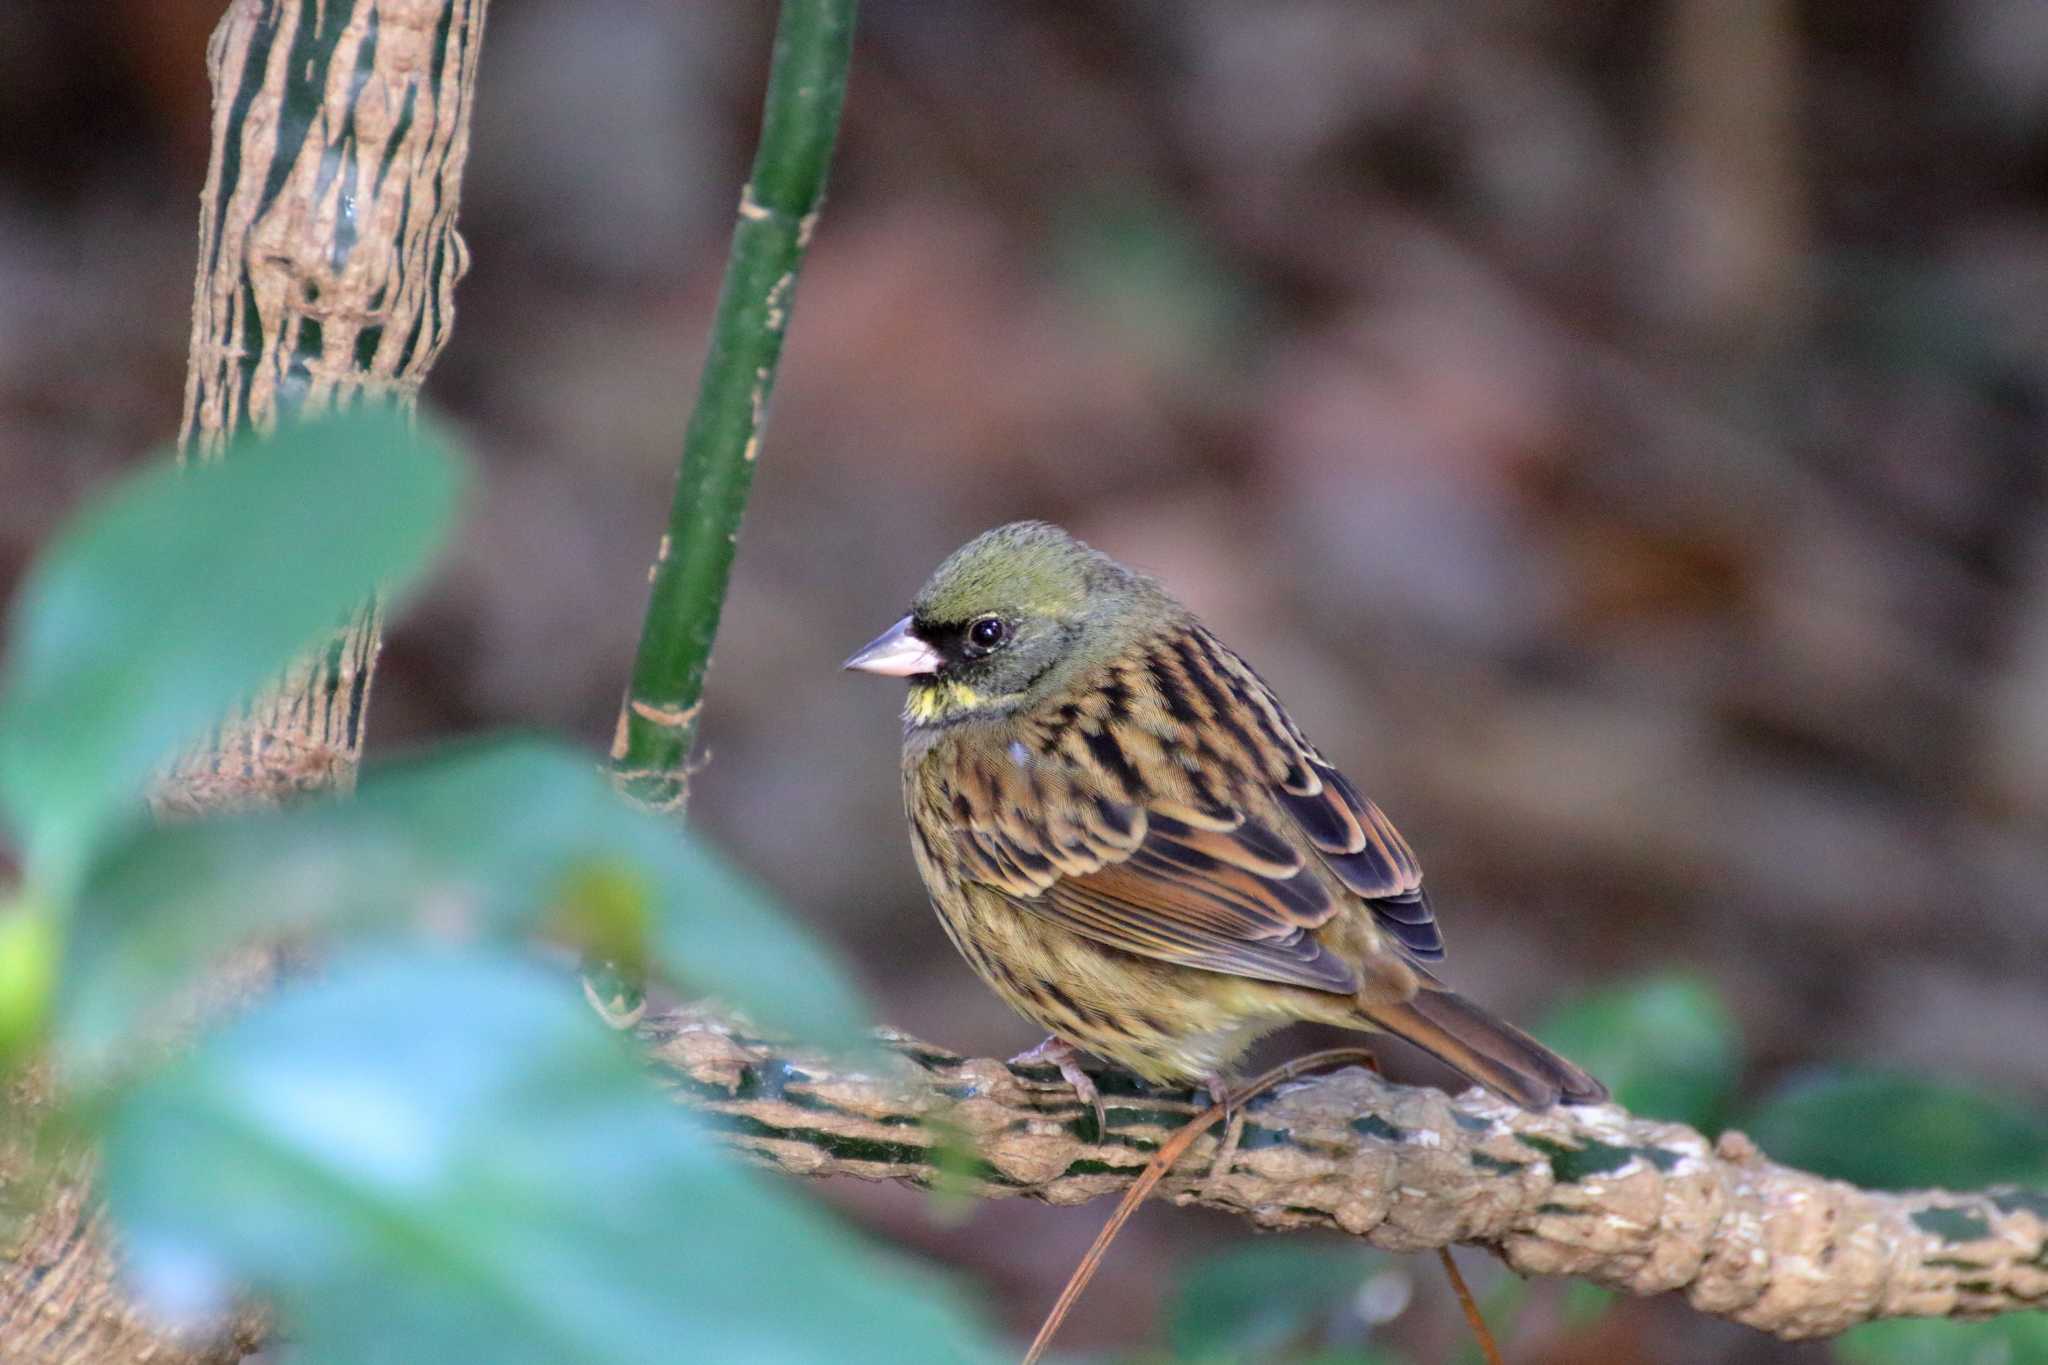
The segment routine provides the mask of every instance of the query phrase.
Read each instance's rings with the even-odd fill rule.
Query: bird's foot
[[[1071,1042],[1052,1034],[1037,1045],[1009,1059],[1011,1065],[1051,1064],[1056,1066],[1064,1080],[1070,1084],[1082,1102],[1092,1107],[1097,1126],[1095,1138],[1100,1143],[1107,1135],[1106,1111],[1096,1084],[1080,1067],[1081,1053]]]
[[[1223,1109],[1224,1134],[1203,1185],[1204,1196],[1214,1194],[1221,1179],[1228,1174],[1239,1148],[1245,1120],[1243,1109],[1234,1103],[1231,1087],[1220,1077],[1210,1077],[1203,1082],[1213,1106],[1220,1105]]]

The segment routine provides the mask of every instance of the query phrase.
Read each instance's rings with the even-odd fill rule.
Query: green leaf
[[[0,901],[0,1084],[40,1037],[54,992],[59,949],[57,929],[47,907],[27,898]]]
[[[428,1360],[643,1365],[653,1361],[848,1362],[994,1360],[985,1338],[948,1286],[861,1240],[779,1182],[725,1155],[645,1079],[634,1053],[539,967],[511,960],[422,953],[344,960],[324,979],[287,989],[118,1103],[105,1133],[105,1191],[125,1248],[129,1280],[158,1311],[184,1319],[219,1309],[237,1286],[251,1285],[279,1304],[296,1360],[322,1365]]]
[[[1573,1279],[1564,1284],[1559,1311],[1564,1327],[1573,1332],[1586,1332],[1602,1319],[1620,1298],[1617,1293],[1583,1280]]]
[[[1662,975],[1587,996],[1554,1012],[1537,1032],[1543,1040],[1608,1084],[1620,1105],[1640,1115],[1685,1123],[1712,1132],[1723,1116],[1740,1071],[1740,1049],[1736,1021],[1711,985],[1685,975]]]
[[[545,929],[614,958],[650,961],[679,986],[740,1004],[762,1022],[818,1044],[850,1041],[864,1025],[867,1014],[838,961],[779,913],[764,892],[687,833],[627,806],[585,754],[541,741],[513,740],[455,745],[432,756],[366,769],[353,800],[147,831],[97,863],[73,914],[70,952],[58,998],[56,1039],[69,1074],[83,1080],[120,1060],[125,1040],[157,1010],[174,1009],[182,991],[226,950],[257,935],[334,931],[525,936]]]
[[[1281,1359],[1285,1347],[1304,1344],[1342,1309],[1386,1260],[1378,1254],[1296,1240],[1251,1242],[1199,1260],[1181,1274],[1168,1302],[1167,1335],[1176,1359],[1192,1361]]]
[[[380,585],[396,590],[424,570],[454,517],[462,472],[440,442],[413,432],[396,413],[363,411],[236,443],[224,461],[180,471],[167,455],[92,503],[66,526],[30,571],[15,605],[0,697],[0,806],[23,838],[32,876],[54,900],[63,900],[108,826],[131,813],[151,773],[238,699],[254,691]]]
[[[1743,1127],[1773,1159],[1870,1188],[1893,1189],[1936,1186],[1967,1189],[1998,1182],[2048,1183],[2048,1111],[1956,1084],[1873,1070],[1846,1070],[1797,1077],[1764,1103]]]
[[[1933,1320],[1898,1320],[1867,1324],[1848,1331],[1835,1341],[1833,1355],[1845,1365],[2026,1365],[2030,1362],[2048,1361],[2048,1313],[2023,1312],[1980,1323]]]

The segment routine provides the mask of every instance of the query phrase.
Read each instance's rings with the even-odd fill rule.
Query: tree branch
[[[1289,1086],[1249,1104],[1241,1139],[1227,1170],[1211,1174],[1219,1139],[1205,1136],[1160,1187],[1172,1201],[1237,1212],[1262,1228],[1336,1227],[1388,1251],[1412,1252],[1460,1242],[1491,1248],[1520,1274],[1577,1276],[1634,1296],[1680,1291],[1695,1309],[1790,1339],[1829,1336],[1866,1321],[1899,1317],[1981,1317],[2048,1306],[2048,1192],[2023,1190],[1874,1192],[1772,1163],[1737,1131],[1711,1142],[1689,1127],[1632,1116],[1613,1105],[1528,1113],[1474,1089],[1460,1096],[1388,1084],[1357,1068]],[[903,1061],[858,1072],[754,1037],[728,1015],[701,1006],[652,1016],[640,1028],[661,1077],[744,1153],[794,1174],[953,1183],[980,1197],[1028,1196],[1069,1205],[1121,1191],[1161,1142],[1199,1108],[1190,1092],[1150,1091],[1117,1072],[1098,1078],[1108,1104],[1109,1138],[1092,1143],[1093,1122],[1055,1071],[961,1057],[896,1034],[888,1040]],[[961,1135],[972,1155],[966,1175],[937,1155],[948,1131]]]

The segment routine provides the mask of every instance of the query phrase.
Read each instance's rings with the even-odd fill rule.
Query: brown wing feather
[[[1274,797],[1339,881],[1367,902],[1377,921],[1415,960],[1436,961],[1444,957],[1444,943],[1422,882],[1421,868],[1406,840],[1376,804],[1360,796],[1347,779],[1308,742],[1255,671],[1204,631],[1198,636],[1205,649],[1180,651],[1191,676],[1206,661],[1221,674],[1220,684],[1257,722],[1257,734],[1268,756],[1266,766]],[[1223,705],[1213,684],[1201,688],[1212,706]]]
[[[1022,818],[1016,805],[992,823],[958,828],[954,837],[971,876],[1006,893],[1019,907],[1114,948],[1185,965],[1323,990],[1354,993],[1358,984],[1348,969],[1307,932],[1335,915],[1338,906],[1299,854],[1271,829],[1240,815],[1233,829],[1216,828],[1217,819],[1163,798],[1144,808],[1110,804],[1111,818],[1081,819],[1070,841],[1051,836],[1050,821]],[[1069,773],[1067,780],[1085,786],[1087,777]]]
[[[1159,960],[1334,993],[1356,994],[1359,978],[1313,933],[1340,911],[1333,890],[1310,864],[1319,859],[1416,958],[1442,955],[1413,856],[1392,826],[1308,746],[1254,673],[1205,633],[1196,628],[1163,639],[1136,665],[1112,666],[1078,697],[1027,726],[1028,739],[959,769],[949,823],[967,876],[1004,893],[1018,907],[1110,947]]]
[[[1359,983],[1350,969],[1302,926],[1261,939],[1242,938],[1217,926],[1217,918],[1200,907],[1190,911],[1188,895],[1127,864],[1085,877],[1063,881],[1038,898],[1020,903],[1028,910],[1111,947],[1139,955],[1233,975],[1349,995],[1357,992]]]

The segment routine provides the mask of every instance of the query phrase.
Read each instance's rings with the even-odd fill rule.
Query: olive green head
[[[1017,710],[1055,691],[1078,670],[1109,656],[1136,632],[1179,611],[1156,585],[1047,522],[1023,520],[984,533],[947,557],[917,594],[909,615],[846,663],[849,668],[908,677],[912,687],[905,714],[913,725],[941,724]]]

